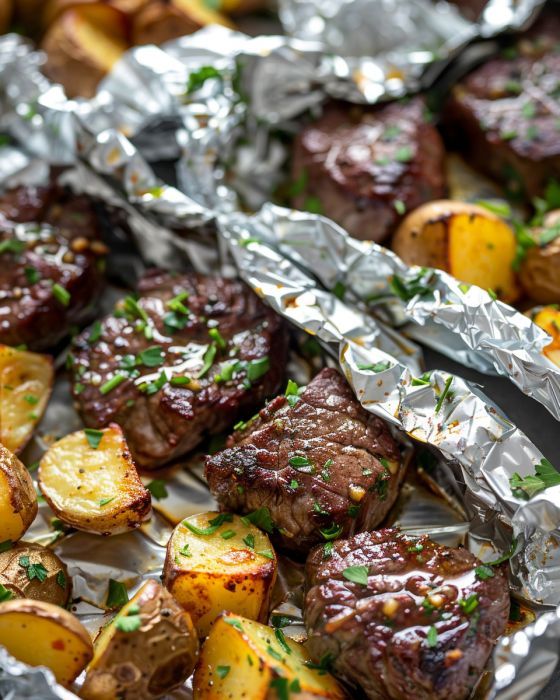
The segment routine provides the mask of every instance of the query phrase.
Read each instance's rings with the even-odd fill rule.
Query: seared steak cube
[[[84,421],[89,427],[104,427],[115,421],[122,427],[136,463],[144,469],[159,466],[192,450],[208,435],[214,435],[228,428],[278,390],[283,377],[287,350],[285,329],[280,318],[260,301],[252,291],[239,281],[193,274],[177,274],[154,271],[140,281],[138,299],[128,297],[117,305],[116,311],[75,339],[72,363],[74,397]]]
[[[425,118],[425,107],[422,98],[415,98],[406,103],[396,102],[370,109],[340,104],[329,105],[320,119],[305,128],[296,140],[293,161],[293,187],[296,191],[292,204],[297,208],[315,211],[334,220],[357,239],[383,241],[393,232],[405,213],[428,201],[443,197],[445,193],[444,166],[444,151],[438,132]]]
[[[363,688],[367,697],[372,699],[465,700],[476,683],[498,638],[504,631],[509,612],[509,596],[507,580],[503,568],[484,565],[466,550],[440,546],[425,536],[414,538],[392,528],[360,534],[349,540],[336,542],[329,552],[317,547],[309,556],[306,568],[307,591],[304,610],[304,618],[309,636],[308,647],[315,662],[331,660],[335,674]]]
[[[206,459],[206,476],[210,489],[223,510],[247,514],[260,508],[268,508],[275,530],[274,538],[279,545],[287,549],[306,552],[312,545],[374,527],[384,518],[397,496],[404,469],[399,448],[384,422],[363,409],[342,375],[334,369],[324,369],[299,394],[293,389],[285,396],[278,396],[245,427],[241,426],[230,439],[226,449]]]

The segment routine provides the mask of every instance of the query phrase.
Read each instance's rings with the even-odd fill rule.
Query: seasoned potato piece
[[[96,642],[94,657],[88,668],[81,695],[84,700],[111,700],[118,697],[122,700],[141,700],[160,697],[185,681],[192,673],[198,654],[198,639],[189,614],[182,609],[168,592],[156,580],[148,580],[116,617],[101,633]]]
[[[33,522],[38,510],[37,497],[29,472],[16,456],[11,453],[7,448],[0,444],[0,543],[7,541],[16,541],[20,539]]]
[[[214,624],[203,646],[193,679],[194,700],[220,700],[226,698],[242,700],[250,698],[256,700],[276,700],[283,697],[292,700],[309,700],[313,698],[338,699],[347,697],[341,687],[328,673],[310,668],[307,664],[311,660],[303,646],[284,636],[282,632],[230,613],[223,613]]]
[[[111,424],[108,428],[101,430],[87,429],[70,434],[53,444],[42,458],[39,468],[39,488],[52,509],[62,521],[78,529],[94,533],[111,535],[118,534],[137,527],[150,516],[151,496],[139,478],[121,429],[117,424]]]
[[[68,686],[77,677],[93,656],[93,647],[89,634],[83,625],[68,611],[55,605],[40,601],[15,599],[0,604],[0,644],[17,659],[32,666],[46,666],[53,672],[58,682]]]
[[[66,566],[53,551],[38,544],[21,542],[9,549],[0,553],[0,585],[10,592],[12,597],[33,599],[48,602],[65,608],[71,595],[71,582]]]
[[[276,558],[267,535],[243,518],[229,514],[205,513],[189,517],[176,527],[168,543],[163,575],[164,584],[175,598],[191,615],[200,636],[206,636],[215,618],[224,610],[230,610],[256,620],[267,620],[270,594],[276,578]]]
[[[515,233],[502,219],[486,209],[477,205],[447,200],[441,200],[425,204],[415,210],[404,219],[393,237],[392,248],[406,264],[443,269],[461,281],[494,291],[500,299],[509,303],[515,302],[520,297],[520,288],[512,266],[516,256],[517,243]]]
[[[30,438],[46,407],[53,384],[54,371],[51,357],[0,345],[0,442],[11,451],[16,453],[22,449]]]
[[[533,317],[533,321],[547,332],[552,338],[552,342],[543,349],[543,353],[554,363],[560,366],[560,311],[557,307],[549,306],[538,311]]]
[[[520,270],[520,281],[527,295],[532,299],[542,304],[549,304],[560,303],[560,210],[552,210],[544,218],[543,225],[534,229],[530,234],[535,241],[535,245],[527,249]]]

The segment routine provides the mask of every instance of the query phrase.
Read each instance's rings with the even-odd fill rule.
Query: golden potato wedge
[[[555,306],[547,306],[537,312],[532,318],[535,323],[546,331],[552,338],[552,342],[543,349],[543,354],[560,367],[560,309]]]
[[[535,242],[535,246],[527,249],[519,271],[520,281],[526,294],[535,301],[542,304],[551,304],[560,303],[560,210],[552,210],[544,217],[543,226],[535,228],[531,233]]]
[[[206,636],[213,622],[222,611],[229,610],[249,618],[262,621],[267,619],[270,596],[276,577],[277,564],[275,555],[267,535],[243,518],[230,514],[205,513],[189,517],[176,527],[169,541],[163,573],[164,584],[182,607],[189,612],[201,637]]]
[[[42,25],[46,30],[61,14],[70,9],[87,5],[95,5],[104,4],[116,9],[123,13],[123,15],[128,16],[148,5],[153,0],[106,0],[100,3],[100,0],[47,0],[47,2],[40,0],[42,5],[41,12]],[[34,0],[25,0],[29,2]]]
[[[148,44],[150,43],[159,44],[194,32],[209,24],[220,24],[226,26],[231,26],[230,22],[222,15],[206,6],[202,0],[156,0],[135,14],[132,21],[132,41],[134,45]]]
[[[225,612],[215,622],[203,646],[193,679],[193,700],[220,700],[224,698],[239,699],[250,698],[256,700],[275,700],[288,697],[292,700],[337,699],[345,698],[346,694],[334,678],[324,671],[319,671],[308,666],[310,659],[304,647],[283,635],[281,630],[276,631],[262,624]]]
[[[520,296],[521,292],[516,275],[512,267],[516,256],[517,243],[514,231],[500,218],[485,208],[472,204],[448,200],[439,200],[422,205],[407,216],[396,231],[392,241],[392,249],[406,264],[437,268],[448,272],[461,281],[494,291],[500,299],[508,303],[514,303]]]
[[[66,436],[52,445],[42,458],[39,467],[39,487],[46,500],[57,516],[64,522],[78,529],[93,533],[109,535],[118,534],[137,527],[150,516],[151,496],[140,480],[121,429],[118,425],[112,424],[103,430],[84,429]]]
[[[67,606],[71,593],[71,580],[68,574],[67,567],[53,551],[38,544],[20,542],[9,549],[0,553],[0,584],[10,593],[12,597],[39,600],[63,607]]]
[[[59,16],[49,28],[43,39],[41,46],[48,56],[43,70],[51,80],[61,83],[69,97],[91,97],[95,94],[98,83],[111,69],[128,47],[126,17],[114,7],[99,3],[78,6],[70,9]]]
[[[183,683],[192,673],[198,654],[198,639],[189,614],[182,609],[168,592],[156,580],[147,580],[111,623],[105,627],[96,641],[94,657],[87,669],[86,676],[80,695],[85,700],[111,700],[118,697],[122,700],[136,700],[160,697]]]
[[[14,542],[20,539],[30,526],[38,511],[37,497],[32,480],[26,468],[15,455],[10,452],[7,448],[0,444],[0,544],[9,541]]]
[[[53,384],[54,374],[52,359],[48,356],[0,345],[0,442],[11,451],[16,453],[22,450],[27,443],[46,408]]]
[[[41,601],[15,599],[0,604],[0,645],[4,646],[10,654],[19,660],[32,666],[46,666],[51,670],[60,684],[69,686],[93,657],[93,646],[88,632],[75,616],[66,610],[55,605]]]

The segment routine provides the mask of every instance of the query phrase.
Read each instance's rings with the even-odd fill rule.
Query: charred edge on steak
[[[296,140],[293,159],[292,203],[297,208],[323,214],[337,222],[352,235],[360,239],[382,241],[392,233],[405,213],[430,200],[441,198],[445,194],[444,149],[438,132],[426,119],[425,105],[421,98],[415,98],[406,103],[398,102],[368,110],[339,103],[328,105],[322,117],[304,129]]]
[[[117,305],[116,311],[76,339],[70,362],[74,380],[73,391],[80,412],[87,426],[100,427],[115,421],[122,427],[135,460],[141,467],[150,468],[163,464],[192,450],[208,435],[214,435],[229,428],[240,418],[253,411],[281,386],[287,354],[287,338],[282,320],[241,282],[192,274],[184,275],[154,271],[144,277],[139,286],[139,298],[128,297]]]
[[[385,529],[370,533],[362,533],[349,540],[335,542],[327,559],[322,548],[313,549],[306,566],[307,593],[305,598],[304,617],[309,636],[309,648],[314,661],[330,658],[336,674],[362,687],[368,698],[418,698],[422,700],[465,700],[476,683],[498,638],[504,631],[509,611],[509,594],[507,580],[502,567],[483,566],[469,551],[437,545],[426,536],[414,538],[393,529]]]
[[[342,375],[334,369],[323,369],[299,395],[277,397],[245,427],[229,438],[228,448],[206,459],[206,476],[210,489],[223,510],[245,513],[267,507],[276,529],[274,540],[282,547],[306,552],[312,545],[376,526],[385,516],[397,496],[404,469],[399,448],[384,422],[363,409]]]

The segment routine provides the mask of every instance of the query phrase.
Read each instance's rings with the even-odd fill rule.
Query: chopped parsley
[[[99,506],[103,507],[103,506],[107,505],[112,502],[115,498],[116,497],[111,497],[107,498],[104,498],[99,501]]]
[[[271,535],[274,529],[274,524],[272,520],[269,508],[265,506],[258,509],[242,517],[242,521],[246,524],[250,523],[263,530],[264,530]]]
[[[208,373],[214,361],[215,357],[217,353],[217,347],[215,343],[211,343],[208,347],[203,357],[203,365],[196,378],[201,378]]]
[[[84,433],[87,441],[92,449],[97,449],[102,439],[104,434],[102,430],[98,430],[90,428],[85,428]]]
[[[71,294],[63,287],[57,283],[52,284],[52,291],[55,298],[60,304],[66,307],[69,305],[71,298]]]
[[[223,75],[213,66],[207,65],[208,66],[203,66],[197,70],[190,73],[188,79],[186,89],[186,94],[189,95],[201,88],[207,80],[213,78],[221,80]]]
[[[29,284],[36,284],[41,278],[39,271],[34,267],[30,266],[24,268],[24,272],[26,279]]]
[[[513,495],[519,498],[529,499],[546,488],[560,484],[560,475],[553,466],[547,459],[543,458],[540,463],[535,466],[535,474],[522,477],[516,472],[509,480]]]
[[[475,571],[475,576],[479,579],[484,581],[494,576],[494,572],[491,566],[483,564],[484,565],[477,566],[474,571]]]
[[[107,595],[106,604],[108,608],[113,609],[120,608],[128,602],[129,598],[126,586],[121,582],[113,579],[109,579],[108,591]]]
[[[243,537],[243,541],[246,545],[248,547],[253,550],[255,546],[255,538],[253,534],[249,533],[244,539]]]
[[[154,479],[147,484],[146,488],[156,500],[162,500],[168,497],[168,492],[166,488],[165,481],[160,479]]]
[[[31,581],[36,578],[41,583],[45,581],[48,575],[48,571],[42,563],[31,564],[29,556],[25,555],[19,558],[18,562],[20,566],[26,570],[27,577]]]
[[[193,533],[200,536],[208,536],[213,534],[226,522],[233,522],[233,515],[226,513],[220,513],[214,518],[208,521],[208,527],[205,528],[201,528],[187,521],[188,520],[183,521],[183,525],[187,527]]]
[[[123,382],[127,379],[126,374],[118,373],[102,385],[99,390],[102,395],[106,395],[117,387]]]
[[[386,362],[379,362],[371,364],[366,364],[358,363],[357,366],[359,370],[366,371],[370,371],[375,373],[379,373],[389,369],[391,365],[387,360]]]
[[[216,671],[217,674],[220,679],[223,679],[229,674],[230,670],[230,666],[224,666],[221,665],[217,666]]]
[[[300,400],[300,395],[303,391],[303,387],[298,387],[297,383],[290,379],[288,382],[285,392],[286,399],[291,407],[295,406],[295,404]]]
[[[343,528],[341,525],[337,525],[336,523],[332,523],[328,528],[323,528],[319,530],[323,538],[328,541],[334,540],[338,538],[342,534]]]
[[[471,593],[466,599],[462,599],[458,601],[459,605],[463,610],[466,614],[470,614],[474,612],[477,607],[478,607],[479,603],[478,597],[476,593]]]
[[[295,455],[288,460],[290,465],[300,471],[308,473],[314,473],[315,469],[314,465],[310,462],[307,456]]]
[[[4,586],[5,585],[0,584],[0,602],[5,602],[14,598],[14,594]]]
[[[346,567],[342,572],[343,577],[351,582],[356,583],[363,586],[367,586],[368,582],[368,566],[358,566]]]
[[[451,375],[446,381],[442,392],[437,401],[435,409],[436,415],[441,409],[445,400],[449,393],[451,385],[453,381],[453,377]]]
[[[432,625],[429,629],[427,635],[427,643],[430,648],[436,647],[438,642],[438,636],[437,629]]]
[[[165,360],[165,357],[163,348],[159,346],[152,346],[138,353],[138,361],[146,367],[157,367],[163,364]]]

